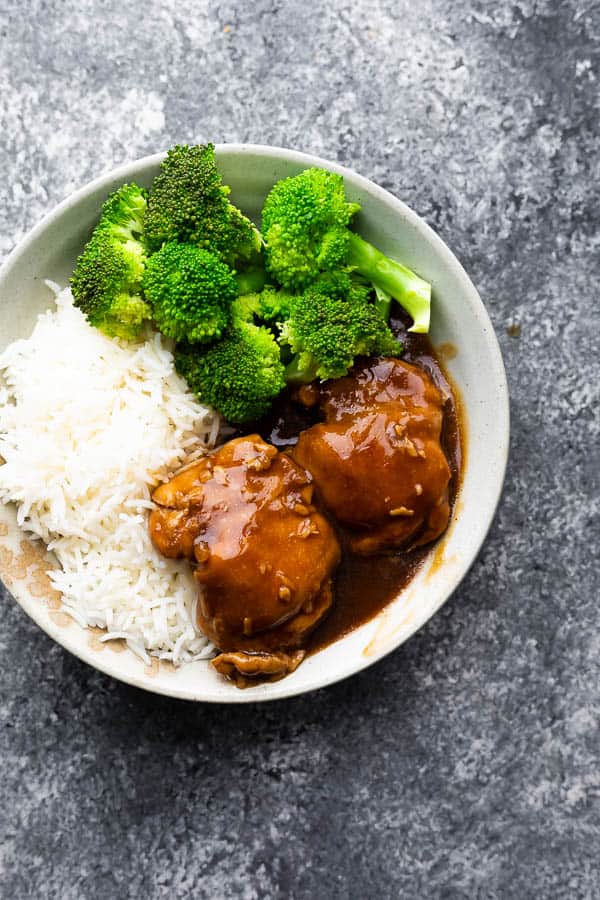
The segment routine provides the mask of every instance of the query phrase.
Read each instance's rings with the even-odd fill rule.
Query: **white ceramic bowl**
[[[472,564],[487,533],[500,496],[507,459],[509,431],[508,391],[497,339],[480,297],[456,258],[435,233],[406,205],[368,180],[336,164],[295,151],[254,145],[219,145],[216,153],[224,181],[232,187],[232,200],[258,222],[263,199],[274,182],[311,166],[323,166],[344,176],[349,200],[358,200],[363,208],[356,220],[356,228],[383,251],[411,267],[433,284],[432,338],[434,345],[451,344],[458,352],[445,364],[463,400],[466,436],[465,473],[450,527],[409,586],[377,617],[304,662],[295,673],[278,682],[240,691],[218,676],[205,661],[178,668],[156,662],[148,668],[118,642],[111,647],[98,641],[98,632],[82,629],[60,610],[58,596],[52,592],[44,572],[50,558],[17,527],[14,509],[0,506],[0,576],[29,616],[60,644],[91,665],[116,678],[151,691],[192,700],[220,702],[248,702],[287,697],[324,686],[355,673],[386,655],[416,632],[450,596]],[[0,350],[13,340],[30,334],[38,313],[52,305],[52,295],[43,282],[47,278],[66,285],[78,255],[98,217],[100,207],[109,192],[131,179],[148,187],[159,168],[162,153],[120,167],[81,188],[46,216],[14,250],[0,272]]]

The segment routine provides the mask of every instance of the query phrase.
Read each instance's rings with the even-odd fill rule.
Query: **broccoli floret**
[[[266,268],[280,284],[291,289],[302,289],[322,273],[345,267],[355,270],[396,299],[414,319],[411,331],[425,333],[429,327],[431,286],[403,265],[388,257],[347,228],[353,216],[360,208],[359,204],[346,202],[343,177],[319,168],[312,168],[276,183],[266,199],[262,216],[262,226],[266,249]]]
[[[232,308],[233,314],[233,319],[256,324],[266,324],[270,327],[277,325],[289,317],[293,295],[267,284],[260,293],[256,292],[244,294],[235,301]]]
[[[209,342],[222,336],[230,321],[231,315],[231,304],[237,295],[237,286],[234,272],[214,254],[190,244],[171,242],[162,247],[158,252],[149,257],[143,279],[143,292],[151,306],[154,320],[162,333],[177,340],[192,343]]]
[[[256,293],[262,291],[266,280],[266,274],[264,269],[256,268],[250,268],[243,272],[236,273],[236,278],[238,294],[242,295]]]
[[[133,340],[139,337],[145,322],[151,315],[150,309],[139,294],[146,261],[146,254],[143,242],[143,217],[146,206],[146,191],[134,184],[126,184],[109,196],[102,208],[101,217],[79,259],[70,281],[75,304],[85,315],[90,323],[110,336]]]
[[[217,254],[230,265],[249,260],[261,249],[261,237],[255,226],[228,200],[229,188],[223,184],[215,162],[214,144],[192,146],[178,145],[170,150],[161,165],[161,171],[152,184],[144,221],[146,240],[150,251],[155,252],[166,242],[175,241],[191,243]]]
[[[402,352],[402,348],[369,298],[369,287],[354,282],[346,272],[335,272],[324,275],[294,299],[289,318],[284,324],[279,341],[289,346],[295,355],[286,368],[285,377],[288,383],[302,383],[317,379],[340,378],[347,373],[358,355],[378,355],[397,356]]]
[[[234,325],[239,323],[260,324],[260,294],[255,292],[253,293],[246,293],[238,297],[232,305],[232,321]]]
[[[259,296],[259,317],[263,320],[270,323],[279,323],[284,321],[289,317],[291,308],[294,298],[292,294],[284,290],[280,290],[271,286],[266,286]]]
[[[175,352],[175,365],[177,370],[187,381],[189,386],[202,402],[214,407],[231,423],[240,424],[258,419],[268,411],[273,400],[284,387],[284,368],[280,360],[279,348],[273,336],[267,329],[239,320],[223,339],[205,349],[187,344],[178,345]]]
[[[319,272],[336,269],[344,265],[348,252],[348,226],[353,216],[360,208],[358,204],[346,202],[343,177],[317,168],[310,168],[299,174],[277,182],[267,196],[262,213],[262,230],[267,252],[267,268],[280,284],[293,290],[301,290],[318,276]]]

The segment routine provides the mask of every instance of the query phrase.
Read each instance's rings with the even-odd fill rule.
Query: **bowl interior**
[[[503,364],[490,320],[472,283],[452,253],[424,222],[400,201],[367,180],[335,164],[297,152],[250,145],[222,145],[217,148],[218,162],[234,202],[258,223],[263,200],[275,180],[294,174],[311,165],[320,165],[344,174],[349,198],[361,202],[362,209],[355,222],[361,234],[391,256],[401,260],[433,284],[432,339],[435,346],[445,345],[444,360],[463,403],[466,446],[464,478],[450,527],[408,587],[373,620],[309,659],[284,680],[239,691],[221,679],[205,661],[175,669],[155,660],[149,668],[121,645],[100,644],[97,633],[81,628],[60,610],[60,599],[50,587],[44,571],[57,562],[18,528],[14,508],[0,506],[0,576],[27,613],[51,636],[82,659],[113,676],[149,690],[193,700],[245,702],[289,696],[326,685],[367,666],[410,637],[449,597],[472,563],[488,531],[501,491],[508,449],[508,396]],[[47,278],[65,286],[107,193],[129,180],[148,186],[157,172],[161,154],[116,169],[78,191],[47,216],[13,252],[0,272],[0,350],[13,340],[29,336],[39,313],[52,305],[52,294],[44,283]]]

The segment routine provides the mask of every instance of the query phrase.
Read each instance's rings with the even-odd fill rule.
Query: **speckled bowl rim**
[[[448,581],[444,596],[434,609],[425,607],[421,614],[414,615],[407,630],[401,636],[391,633],[388,641],[382,640],[370,657],[361,652],[350,657],[333,672],[321,672],[316,676],[298,683],[291,678],[241,691],[231,686],[230,692],[194,690],[174,684],[157,683],[146,677],[119,671],[119,655],[99,654],[87,646],[78,645],[70,630],[63,633],[49,625],[42,612],[43,606],[23,585],[16,583],[8,589],[24,610],[49,636],[83,661],[102,672],[136,687],[175,698],[204,702],[231,703],[259,702],[296,696],[340,681],[380,660],[419,630],[451,596],[466,575],[477,556],[491,525],[501,496],[508,458],[509,436],[509,397],[505,371],[499,346],[490,319],[478,293],[457,258],[436,233],[406,204],[378,185],[337,163],[299,151],[257,144],[216,144],[217,155],[244,157],[259,155],[274,161],[284,160],[303,167],[320,166],[340,174],[360,192],[364,192],[394,211],[440,259],[444,267],[460,282],[462,299],[477,319],[486,351],[486,361],[497,392],[496,409],[497,430],[495,451],[494,481],[487,504],[481,509],[476,532],[472,534],[469,550]],[[9,270],[27,254],[31,246],[44,232],[58,224],[63,214],[94,192],[116,181],[124,183],[135,178],[139,170],[158,165],[165,155],[161,152],[119,166],[103,174],[69,195],[32,228],[9,255],[0,269],[0,293]],[[389,606],[396,604],[401,594]]]

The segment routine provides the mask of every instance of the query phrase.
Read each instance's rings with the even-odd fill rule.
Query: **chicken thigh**
[[[233,439],[154,490],[153,499],[157,507],[150,515],[150,532],[155,546],[167,557],[187,557],[194,561],[199,593],[197,613],[199,626],[223,653],[212,662],[217,669],[243,685],[251,678],[278,678],[295,669],[305,655],[301,645],[332,604],[331,578],[341,556],[338,541],[328,521],[313,503],[313,482],[310,474],[288,455],[280,452],[256,435]]]
[[[351,530],[350,549],[357,554],[371,555],[399,548],[409,549],[433,541],[446,529],[449,516],[448,486],[451,472],[440,442],[444,399],[425,370],[396,359],[375,358],[358,365],[349,376],[323,384],[319,401],[326,420],[302,432],[293,453],[295,459],[312,473],[325,506],[340,523]]]

